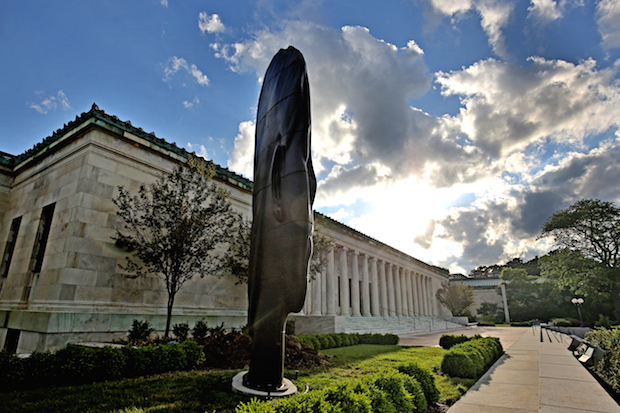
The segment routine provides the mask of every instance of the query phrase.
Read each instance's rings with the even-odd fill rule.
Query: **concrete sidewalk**
[[[494,413],[499,412],[514,413],[537,412],[552,413],[597,412],[620,413],[620,407],[603,388],[577,360],[568,349],[567,337],[559,334],[543,334],[544,342],[541,342],[540,327],[534,328],[521,328],[522,335],[507,348],[503,341],[505,353],[470,390],[449,409],[447,413]]]

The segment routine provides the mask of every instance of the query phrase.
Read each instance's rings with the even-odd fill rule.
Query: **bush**
[[[439,401],[440,393],[436,385],[435,378],[431,372],[420,366],[414,363],[398,366],[398,371],[414,378],[420,385],[428,404],[434,404]]]
[[[488,337],[471,340],[454,346],[444,355],[441,366],[441,370],[446,374],[452,377],[473,378],[477,378],[502,355],[503,349],[498,338]]]
[[[299,342],[308,346],[317,351],[325,349],[335,348],[360,344],[398,345],[399,337],[393,334],[365,334],[361,335],[357,334],[337,333],[330,333],[328,334],[307,334],[295,336]]]
[[[573,322],[569,319],[563,318],[554,318],[550,320],[553,325],[559,327],[571,327],[573,326]]]
[[[290,398],[263,402],[254,399],[246,403],[240,403],[236,409],[236,413],[321,413],[325,412],[334,413],[364,413],[379,412],[383,413],[422,412],[426,407],[426,400],[419,383],[413,378],[393,370],[389,370],[363,379],[346,379],[339,383],[328,387],[324,389],[296,395]]]
[[[530,327],[532,326],[532,322],[528,321],[524,321],[522,322],[512,322],[511,321],[510,326],[519,327]]]
[[[198,340],[206,338],[207,335],[209,331],[208,323],[203,320],[197,320],[196,324],[192,330],[192,334],[193,338]]]
[[[135,377],[180,370],[188,370],[200,367],[204,360],[204,354],[200,346],[191,340],[178,345],[128,346],[120,348],[106,346],[99,348],[92,348],[70,345],[55,352],[34,352],[30,357],[21,359],[4,351],[0,351],[0,391],[24,390],[45,387],[83,384],[129,377]]]
[[[189,333],[189,325],[186,323],[180,323],[182,324],[177,324],[173,325],[173,335],[181,342],[183,342],[187,340]]]
[[[211,328],[208,329],[209,336],[213,338],[216,338],[221,336],[225,334],[226,333],[226,329],[224,327],[224,322],[222,322],[221,325]]]
[[[481,338],[481,335],[475,335],[471,337],[463,335],[458,335],[460,336],[454,335],[445,334],[440,337],[439,344],[444,349],[448,350],[455,345],[459,344],[475,339]]]
[[[605,357],[593,366],[593,371],[601,378],[612,388],[617,392],[620,392],[620,327],[614,327],[610,329],[602,328],[588,332],[585,337],[586,340],[602,349],[606,351]]]
[[[155,330],[156,329],[152,328],[149,322],[145,320],[146,321],[133,320],[132,328],[128,331],[128,340],[133,343],[146,341]]]
[[[599,313],[599,317],[596,323],[595,322],[595,327],[600,327],[604,328],[609,329],[612,327],[612,323],[609,317],[605,315]]]
[[[422,412],[426,407],[427,403],[419,383],[411,377],[393,370],[385,370],[371,379],[371,383],[375,385],[378,389],[387,393],[388,399],[394,406],[396,412]]]

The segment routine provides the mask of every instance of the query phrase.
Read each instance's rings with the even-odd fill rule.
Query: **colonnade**
[[[332,316],[341,315],[355,317],[403,317],[432,316],[436,315],[436,299],[434,295],[434,285],[432,277],[422,273],[418,270],[341,246],[337,246],[327,254],[327,265],[324,271],[309,283],[305,309],[305,314],[315,316]]]

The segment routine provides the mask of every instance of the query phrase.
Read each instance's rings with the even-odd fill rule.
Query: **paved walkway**
[[[466,394],[449,409],[447,413],[521,413],[534,412],[549,413],[604,412],[611,413],[620,412],[620,407],[567,349],[568,345],[567,337],[560,334],[544,334],[544,343],[540,339],[540,328],[496,328],[489,330],[467,329],[469,336],[478,333],[484,336],[499,336],[506,352]],[[415,343],[415,338],[403,337],[403,345],[424,345]],[[461,330],[449,333],[462,334]],[[426,339],[421,337],[421,344]]]

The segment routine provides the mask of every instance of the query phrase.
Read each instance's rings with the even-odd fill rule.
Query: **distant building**
[[[118,271],[118,264],[127,255],[110,240],[119,224],[112,198],[118,193],[118,184],[136,193],[140,184],[154,181],[159,174],[172,170],[175,164],[186,161],[186,151],[92,106],[89,112],[84,113],[23,154],[16,156],[0,152],[0,274],[0,348],[23,352],[58,348],[75,341],[103,341],[125,336],[134,319],[147,320],[161,331],[165,323],[166,295],[163,281],[155,276],[130,280]],[[433,327],[433,317],[451,316],[436,300],[435,292],[448,277],[447,272],[418,260],[320,214],[315,214],[324,234],[335,239],[336,247],[328,256],[328,266],[317,282],[310,282],[304,311],[293,317],[300,331],[392,331],[401,326],[409,330],[425,323]],[[204,318],[211,326],[223,322],[231,328],[246,325],[247,288],[230,277],[217,278],[208,275],[187,281],[176,297],[172,323],[188,322],[192,326],[195,321]],[[251,215],[252,181],[218,166],[215,179],[229,191],[233,208],[247,216]]]
[[[504,318],[505,322],[510,322],[509,310],[507,302],[506,289],[505,284],[502,284],[504,281],[498,277],[491,278],[481,277],[472,278],[463,276],[462,274],[457,274],[461,276],[451,278],[450,282],[465,285],[474,288],[474,302],[470,309],[472,316],[479,317],[478,310],[484,302],[495,304],[504,311]]]

